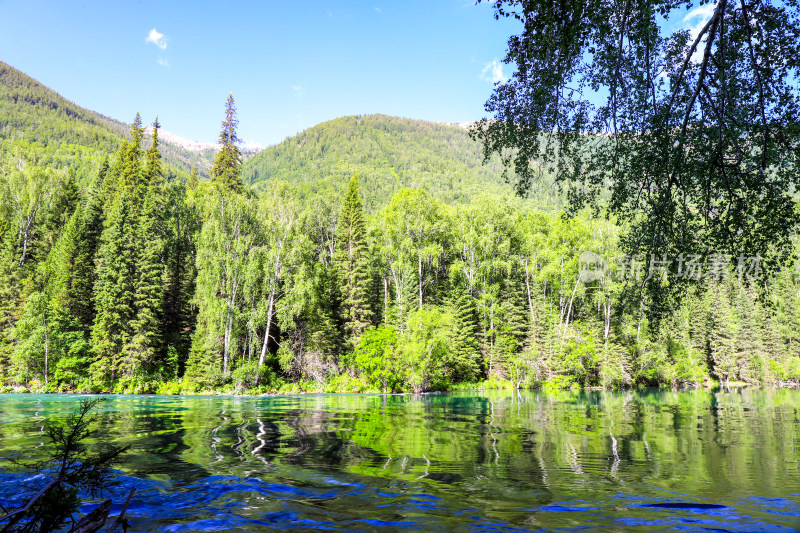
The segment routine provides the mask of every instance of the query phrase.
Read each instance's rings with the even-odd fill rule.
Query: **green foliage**
[[[796,58],[800,55],[800,25],[796,3],[776,4],[763,0],[741,3],[722,0],[711,5],[709,21],[695,34],[662,22],[693,7],[691,0],[629,4],[620,0],[587,4],[494,0],[495,16],[514,18],[523,25],[520,33],[509,38],[506,62],[516,64],[511,79],[497,85],[485,108],[494,116],[475,125],[471,134],[484,143],[484,155],[499,154],[507,168],[514,168],[517,190],[527,194],[543,169],[553,172],[571,196],[572,212],[587,205],[615,216],[628,230],[623,244],[625,252],[673,256],[707,252],[769,256],[777,259],[769,265],[776,270],[793,251],[792,237],[796,234],[800,158],[796,148],[800,139],[800,94],[798,90]],[[653,301],[647,311],[656,316],[672,310]],[[652,294],[663,293],[666,288],[654,282],[647,285]],[[675,292],[682,285],[675,278],[667,290]]]
[[[349,183],[338,221],[336,249],[334,256],[334,268],[336,269],[339,286],[340,302],[340,310],[345,336],[349,345],[355,345],[364,329],[371,324],[372,312],[369,299],[371,284],[366,229],[357,178],[353,177]]]
[[[499,194],[510,192],[510,188],[502,178],[502,167],[498,158],[493,158],[488,165],[482,165],[480,147],[470,139],[467,130],[461,126],[421,121],[383,115],[364,115],[338,118],[315,126],[274,146],[267,148],[244,163],[242,170],[243,181],[258,188],[274,180],[286,181],[295,185],[304,199],[309,200],[318,195],[335,198],[345,195],[351,176],[358,176],[366,212],[373,213],[386,205],[391,198],[403,188],[425,189],[434,197],[447,203],[467,203],[475,196],[482,193]],[[527,201],[529,205],[550,209],[563,205],[563,200],[548,183],[543,183]]]
[[[126,134],[127,125],[95,112],[80,107],[5,63],[0,62],[0,158],[24,152],[33,153],[37,164],[52,169],[72,169],[78,183],[85,183],[101,167],[104,157],[113,154]],[[193,152],[174,144],[166,144],[160,151],[170,168],[169,174],[187,176],[192,166],[198,166],[202,177],[207,178],[214,152]]]
[[[469,382],[478,380],[482,373],[482,359],[478,339],[477,314],[475,300],[469,293],[464,290],[455,289],[456,299],[450,306],[453,313],[452,346],[449,364],[452,372],[451,380],[454,382],[463,381]]]
[[[277,384],[277,377],[270,367],[264,366],[259,366],[257,361],[250,361],[241,365],[232,372],[232,380],[237,390],[242,391],[248,390],[260,385],[267,388],[268,391]]]
[[[369,385],[384,392],[396,392],[402,390],[404,383],[404,369],[401,365],[399,354],[398,338],[396,330],[391,326],[381,326],[365,330],[358,345],[352,355],[352,363]]]
[[[15,141],[15,155],[0,159],[0,375],[4,384],[35,390],[140,392],[314,390],[429,391],[486,382],[503,388],[588,386],[609,388],[651,385],[698,386],[716,379],[729,383],[788,384],[800,381],[800,288],[794,260],[786,262],[787,271],[756,286],[729,270],[688,288],[682,300],[672,279],[658,280],[653,291],[639,292],[637,306],[623,305],[624,282],[608,271],[589,281],[582,278],[580,255],[591,250],[612,262],[625,248],[626,227],[582,212],[569,217],[531,208],[534,204],[510,197],[486,167],[480,168],[463,129],[379,116],[341,118],[305,132],[242,166],[233,100],[229,98],[220,141],[229,148],[217,158],[214,183],[175,180],[156,120],[148,138],[138,116],[113,157],[97,152],[97,170],[61,169]],[[673,309],[658,321],[649,321],[647,309]],[[549,210],[561,204],[556,193],[539,199]],[[242,188],[239,173],[258,182],[251,191]]]
[[[450,339],[448,334],[452,327],[452,317],[447,311],[432,307],[419,309],[410,313],[407,322],[405,331],[402,336],[398,355],[401,371],[414,393],[425,392],[431,390],[441,390],[447,386],[447,362],[450,358]]]
[[[112,468],[127,448],[108,444],[94,444],[91,453],[85,441],[95,433],[90,428],[96,418],[88,413],[104,399],[85,399],[63,425],[47,424],[47,435],[49,442],[44,449],[48,457],[32,460],[12,460],[17,466],[27,471],[46,474],[53,484],[39,496],[27,512],[19,514],[9,520],[4,530],[16,533],[38,533],[56,531],[77,511],[81,501],[78,495],[81,491],[89,492],[92,498],[117,484]],[[39,488],[26,481],[24,488],[33,499]],[[33,478],[40,481],[39,475]]]
[[[223,188],[237,192],[241,190],[242,186],[240,174],[241,172],[242,156],[238,145],[240,141],[236,132],[238,121],[233,95],[229,94],[226,104],[225,116],[219,138],[220,149],[216,154],[211,171],[211,181]]]

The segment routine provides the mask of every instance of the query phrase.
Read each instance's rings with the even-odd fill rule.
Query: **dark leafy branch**
[[[776,266],[787,254],[798,219],[796,190],[800,183],[800,96],[797,83],[800,52],[800,11],[795,0],[777,3],[766,0],[731,2],[719,0],[694,39],[686,29],[665,36],[664,21],[696,7],[690,2],[673,0],[641,1],[494,1],[495,17],[513,17],[523,25],[520,33],[509,38],[506,62],[517,68],[510,80],[497,86],[485,106],[493,116],[478,123],[471,134],[482,142],[486,158],[498,152],[509,170],[513,168],[516,190],[526,195],[544,166],[552,168],[560,184],[568,191],[574,211],[589,205],[631,225],[624,242],[627,253],[661,254],[696,253],[761,254]]]

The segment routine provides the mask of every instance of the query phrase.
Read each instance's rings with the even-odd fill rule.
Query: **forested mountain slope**
[[[0,61],[0,156],[11,153],[15,150],[34,151],[39,162],[52,168],[72,168],[80,177],[91,175],[104,156],[113,154],[129,130],[128,125],[77,105],[18,70]],[[161,148],[163,160],[175,171],[188,173],[193,165],[197,166],[200,177],[207,177],[213,158],[213,151],[192,152],[162,139]],[[146,123],[156,117],[146,117]]]
[[[270,180],[284,180],[295,185],[307,196],[319,193],[342,194],[350,177],[358,175],[364,196],[365,208],[370,211],[387,204],[394,194],[404,187],[423,188],[446,203],[463,202],[480,193],[506,194],[512,190],[502,177],[502,166],[497,158],[484,165],[480,148],[464,127],[376,114],[372,115],[343,117],[322,123],[265,150],[246,162],[243,168],[243,181],[258,186]],[[562,204],[553,188],[544,183],[531,193],[531,203],[539,207],[546,208]]]
[[[463,202],[479,193],[510,194],[511,189],[502,176],[502,167],[497,158],[484,165],[479,145],[471,139],[465,127],[380,115],[343,117],[322,123],[256,154],[251,150],[244,150],[243,182],[260,190],[270,180],[283,180],[296,185],[304,197],[320,194],[342,194],[349,177],[358,176],[362,184],[366,209],[370,212],[387,204],[393,195],[404,187],[422,187],[446,203]],[[13,67],[0,61],[0,156],[19,151],[33,151],[40,163],[51,168],[71,168],[79,179],[93,175],[104,156],[113,154],[128,131],[129,125],[77,105]],[[187,175],[195,164],[200,178],[207,180],[215,149],[191,150],[170,141],[169,134],[161,136],[160,148],[167,172]],[[532,191],[528,204],[546,209],[562,205],[562,200],[545,178],[537,189]],[[156,117],[143,117],[145,124]]]

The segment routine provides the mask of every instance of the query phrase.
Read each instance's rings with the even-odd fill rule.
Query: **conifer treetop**
[[[233,94],[229,94],[226,104],[226,117],[222,124],[222,129],[219,137],[220,151],[216,154],[211,173],[212,181],[222,186],[238,192],[242,187],[240,174],[242,161],[241,151],[238,145],[241,142],[236,133],[238,122]]]

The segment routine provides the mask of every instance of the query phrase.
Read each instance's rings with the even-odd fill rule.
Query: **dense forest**
[[[242,172],[243,182],[254,185],[256,191],[270,180],[283,180],[296,186],[301,197],[325,194],[342,195],[350,177],[358,176],[365,210],[371,213],[382,207],[402,188],[423,188],[447,203],[464,203],[479,193],[505,194],[511,189],[503,178],[503,167],[498,157],[492,157],[485,163],[478,143],[471,139],[466,127],[379,115],[343,117],[320,124],[263,151],[245,162]],[[526,200],[527,205],[549,210],[564,205],[565,199],[553,185],[552,177],[544,174]]]
[[[464,144],[468,137],[453,127],[379,116],[342,118],[302,134],[243,163],[234,104],[230,96],[210,177],[175,169],[163,155],[156,120],[148,137],[138,115],[121,143],[76,106],[35,103],[44,128],[29,139],[12,112],[4,117],[0,174],[0,372],[4,390],[151,392],[425,391],[464,387],[567,387],[698,386],[714,381],[771,384],[800,383],[800,284],[793,261],[771,278],[729,259],[703,257],[686,292],[657,320],[644,311],[655,305],[645,298],[621,308],[622,294],[639,280],[632,269],[585,272],[587,251],[618,265],[639,263],[646,277],[651,258],[619,260],[621,227],[586,213],[567,216],[559,210],[560,197],[545,179],[532,199],[519,199],[503,186],[499,167],[473,165],[478,148]]]

